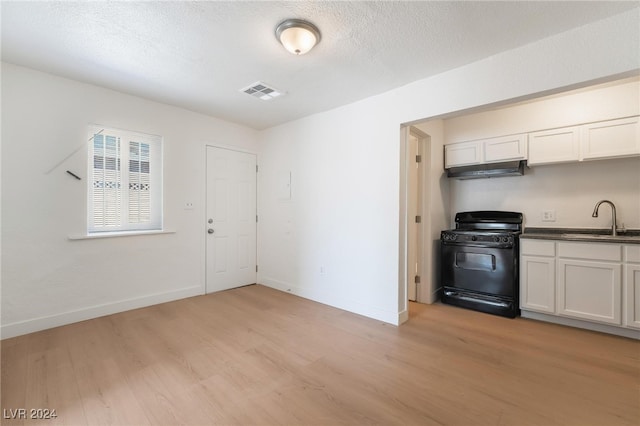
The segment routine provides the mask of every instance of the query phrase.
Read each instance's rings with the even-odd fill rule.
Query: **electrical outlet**
[[[542,221],[545,222],[555,222],[556,220],[556,214],[555,210],[546,210],[542,212]]]
[[[193,210],[194,208],[194,203],[192,202],[185,202],[184,207],[185,210]]]

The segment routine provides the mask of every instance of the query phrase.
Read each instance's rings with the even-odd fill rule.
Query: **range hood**
[[[447,176],[450,178],[454,178],[463,180],[468,179],[489,178],[511,176],[520,176],[524,175],[526,160],[521,160],[519,161],[513,161],[498,163],[482,164],[458,167],[453,167],[447,170]]]

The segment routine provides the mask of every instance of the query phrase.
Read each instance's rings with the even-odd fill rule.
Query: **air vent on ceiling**
[[[262,82],[255,82],[249,86],[239,90],[240,91],[262,100],[270,100],[277,97],[281,96],[285,93],[277,89]]]

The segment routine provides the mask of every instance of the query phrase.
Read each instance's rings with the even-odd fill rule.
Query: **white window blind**
[[[142,230],[162,230],[162,137],[100,127],[91,127],[89,136],[88,163],[88,233],[115,232]]]

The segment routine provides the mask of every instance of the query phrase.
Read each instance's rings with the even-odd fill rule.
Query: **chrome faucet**
[[[598,210],[600,206],[602,203],[606,203],[610,205],[612,210],[612,236],[617,236],[617,229],[616,210],[615,206],[611,201],[607,200],[602,200],[596,203],[592,216],[592,217],[597,218],[598,216]]]

